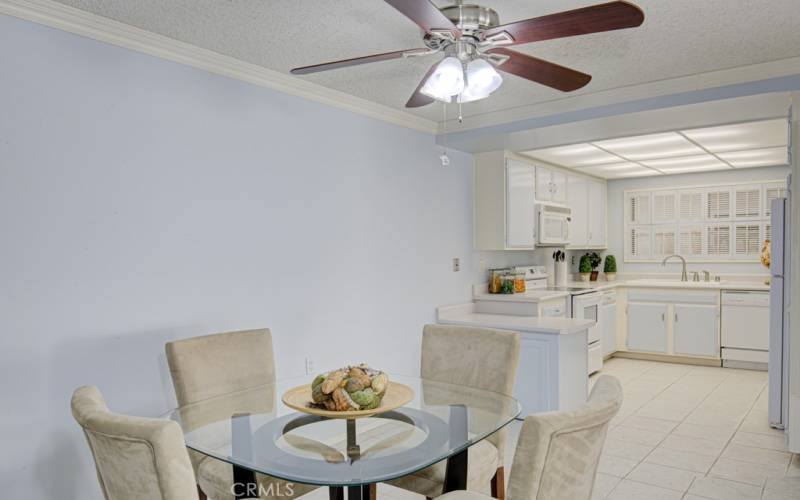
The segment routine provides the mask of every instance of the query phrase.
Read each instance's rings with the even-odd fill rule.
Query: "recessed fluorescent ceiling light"
[[[756,149],[786,145],[788,140],[788,123],[786,119],[776,119],[763,121],[744,123],[683,131],[682,133],[708,150],[715,153],[729,151]]]
[[[608,176],[608,178],[638,177],[642,177],[656,175],[661,175],[660,172],[651,169],[640,167],[640,169],[636,171],[613,173]]]
[[[788,151],[786,147],[779,147],[777,148],[771,148],[743,151],[720,153],[719,157],[729,163],[733,166],[739,168],[779,165],[784,165],[788,164]]]
[[[686,172],[694,170],[709,170],[721,168],[729,168],[728,165],[713,156],[707,155],[701,155],[677,158],[673,158],[644,161],[642,163],[647,166],[666,172],[678,172],[676,171]]]
[[[643,168],[641,166],[635,163],[631,162],[621,162],[617,163],[598,165],[585,167],[581,167],[579,170],[582,172],[586,172],[590,171],[595,172],[604,172],[627,171],[634,170]]]
[[[575,167],[617,162],[621,161],[617,156],[607,153],[592,145],[583,143],[567,146],[563,146],[523,152],[522,154],[552,163],[567,167]]]
[[[656,175],[660,172],[629,162],[620,163],[585,167],[576,170],[580,172],[606,178],[611,178],[633,176],[639,176]]]
[[[704,151],[676,132],[671,132],[603,141],[593,143],[601,148],[629,160],[633,161],[700,154]]]

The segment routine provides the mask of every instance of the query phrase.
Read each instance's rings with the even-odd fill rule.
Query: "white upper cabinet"
[[[598,181],[585,177],[567,174],[566,178],[567,194],[566,205],[571,208],[570,239],[570,246],[574,248],[606,247],[606,186],[604,182]]]
[[[582,247],[589,245],[588,236],[588,219],[589,215],[588,182],[587,178],[570,175],[567,178],[567,200],[566,204],[571,208],[570,237],[570,245],[574,247]]]
[[[511,157],[502,151],[475,154],[474,174],[474,249],[479,250],[530,250],[535,247],[536,221],[535,208],[536,168],[533,163]]]
[[[587,180],[588,204],[588,245],[594,247],[606,247],[606,184],[599,181]]]
[[[558,171],[552,171],[552,185],[553,183],[552,201],[555,203],[565,204],[567,200],[567,177],[565,173]]]
[[[506,162],[506,184],[507,188],[506,203],[506,223],[507,247],[512,248],[533,248],[535,244],[534,234],[535,222],[535,200],[534,195],[535,167],[509,158]]]
[[[536,201],[558,203],[563,204],[567,202],[567,177],[563,172],[543,167],[536,167]]]

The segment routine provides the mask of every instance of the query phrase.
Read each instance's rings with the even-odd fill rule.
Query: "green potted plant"
[[[580,258],[579,266],[580,280],[583,281],[589,281],[592,269],[590,255],[587,253]]]
[[[604,273],[607,281],[613,281],[616,279],[617,267],[615,257],[612,255],[606,255],[604,262]]]
[[[599,274],[598,268],[602,262],[602,258],[595,252],[590,253],[592,254],[586,254],[589,256],[589,260],[591,269],[590,278],[591,281],[597,281]]]

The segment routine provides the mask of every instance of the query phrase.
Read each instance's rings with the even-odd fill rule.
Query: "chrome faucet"
[[[664,258],[662,262],[662,266],[666,266],[667,261],[673,257],[679,258],[682,262],[682,267],[681,282],[687,282],[688,280],[686,262],[685,258],[678,254],[674,254],[668,256]]]

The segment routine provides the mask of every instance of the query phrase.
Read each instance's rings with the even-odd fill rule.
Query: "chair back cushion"
[[[176,422],[120,415],[109,412],[102,396],[96,387],[81,387],[74,392],[72,399],[72,412],[75,419],[83,429],[90,449],[93,455],[101,488],[107,500],[197,500],[198,496],[193,472],[181,430]]]
[[[618,379],[604,374],[596,382],[586,405],[577,410],[552,412],[528,416],[525,420],[519,436],[509,483],[508,500],[587,500],[591,498],[597,468],[610,420],[617,414],[622,402],[622,389]]]
[[[491,391],[512,396],[520,350],[520,337],[518,333],[507,331],[473,327],[445,325],[425,325],[423,332],[421,363],[421,375],[424,379],[466,386]],[[487,439],[497,448],[501,466],[505,448],[506,430],[502,429]]]
[[[271,335],[269,329],[258,329],[215,334],[166,343],[166,354],[178,403],[182,406],[216,396],[227,394],[275,382],[274,358]]]

